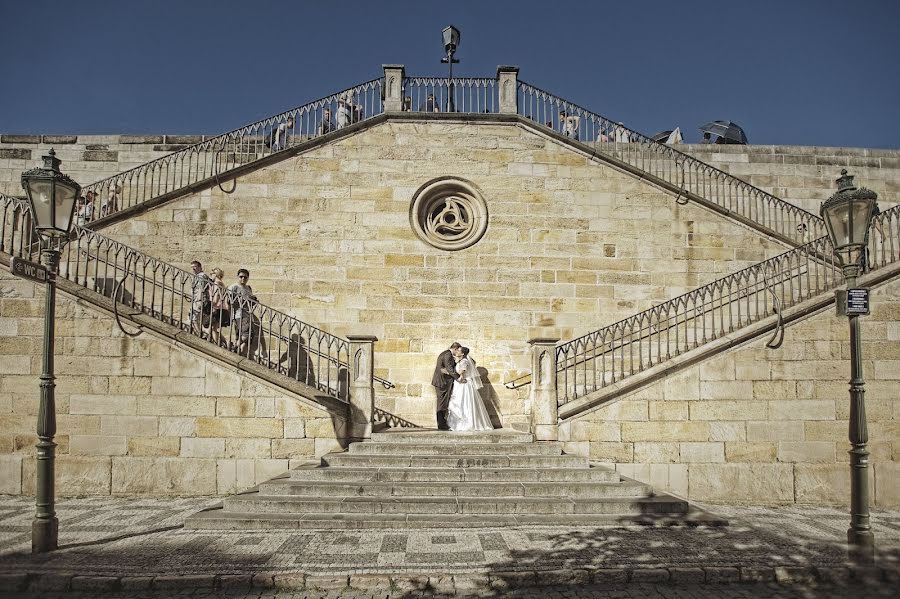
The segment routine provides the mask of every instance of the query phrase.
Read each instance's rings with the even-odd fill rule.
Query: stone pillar
[[[397,111],[398,112],[402,110],[403,96],[403,81],[405,77],[405,69],[404,65],[385,64],[383,67],[384,71],[383,94],[384,104],[383,108],[385,112]]]
[[[517,79],[519,68],[514,66],[501,65],[497,67],[497,74],[499,89],[499,113],[517,114]]]
[[[348,335],[347,338],[350,342],[350,368],[349,379],[350,409],[349,438],[355,441],[371,438],[374,411],[374,394],[373,371],[374,343],[378,337],[362,335],[358,336]]]
[[[558,441],[557,367],[556,348],[557,338],[535,338],[528,341],[532,348],[532,380],[531,387],[532,421],[532,432],[538,441]]]

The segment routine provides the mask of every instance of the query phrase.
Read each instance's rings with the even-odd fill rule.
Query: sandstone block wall
[[[376,345],[376,372],[398,385],[391,393],[379,389],[380,407],[418,423],[433,423],[434,392],[429,383],[435,355],[455,339],[471,346],[491,390],[492,408],[505,426],[527,426],[528,410],[516,393],[503,388],[503,382],[530,368],[527,338],[553,335],[568,339],[629,316],[714,279],[784,251],[783,247],[701,208],[677,205],[672,197],[632,177],[590,160],[553,140],[514,124],[490,124],[389,122],[238,179],[236,191],[228,196],[216,188],[174,202],[108,229],[105,234],[160,258],[186,267],[193,258],[224,269],[231,283],[238,267],[249,267],[253,288],[262,301],[336,334],[372,334],[381,339]],[[417,238],[410,225],[410,205],[417,188],[445,174],[468,179],[482,191],[488,206],[489,224],[485,236],[472,247],[454,253],[436,249]]]
[[[487,383],[490,409],[505,427],[526,427],[529,420],[527,389],[508,391],[502,383],[529,370],[528,337],[558,336],[565,340],[609,324],[786,249],[747,229],[693,205],[677,206],[669,196],[518,125],[419,122],[389,122],[241,178],[232,196],[215,188],[181,199],[103,232],[160,259],[186,267],[193,258],[225,269],[230,284],[239,266],[251,269],[251,283],[262,301],[335,334],[376,334],[375,372],[397,384],[395,390],[376,389],[376,405],[422,425],[432,424],[434,395],[429,383],[435,355],[455,338],[471,346]],[[847,325],[829,311],[789,328],[782,350],[767,350],[763,339],[661,382],[565,426],[567,449],[615,465],[625,474],[695,499],[750,503],[845,503],[847,496]],[[239,490],[335,446],[333,428],[325,412],[310,408],[147,335],[132,341],[121,336],[110,318],[61,299],[59,321],[60,471],[72,493],[186,494]],[[33,490],[32,449],[40,354],[40,292],[7,274],[0,281],[0,477],[7,493]],[[687,150],[817,214],[819,200],[830,195],[843,162],[889,206],[898,182],[897,152],[868,150],[686,146]],[[863,325],[875,502],[884,506],[900,504],[897,487],[900,348],[900,285],[880,287]],[[467,250],[443,253],[416,238],[409,223],[410,200],[420,185],[443,174],[464,177],[482,189],[491,219],[485,238]],[[15,143],[2,136],[0,149],[32,148],[28,164],[0,162],[0,183],[17,187],[20,170],[35,165],[43,145]],[[95,180],[92,161],[74,152],[62,168],[84,183]],[[102,177],[120,171],[132,145],[116,137]]]
[[[900,150],[878,149],[756,145],[680,145],[678,149],[817,215],[822,201],[836,192],[835,180],[840,176],[841,168],[856,176],[856,185],[877,191],[882,209],[897,204],[900,193]]]
[[[148,333],[133,339],[122,335],[112,317],[59,294],[57,304],[56,350],[57,452],[57,488],[60,495],[200,495],[240,491],[287,471],[290,467],[339,448],[329,413],[246,377]],[[10,275],[5,268],[0,269],[0,482],[0,493],[35,493],[34,448],[43,327],[43,290]]]
[[[135,167],[202,140],[205,136],[195,135],[22,135],[0,134],[0,193],[16,196],[24,196],[20,182],[21,172],[39,165],[42,157],[52,147],[58,157],[62,162],[60,169],[83,186]]]
[[[699,501],[738,503],[847,503],[849,499],[849,329],[846,317],[837,317],[832,308],[787,328],[784,343],[778,350],[767,349],[764,338],[695,366],[563,426],[568,450],[607,463],[627,475]],[[900,506],[900,331],[900,282],[895,281],[872,292],[872,314],[861,320],[873,503],[882,506]]]

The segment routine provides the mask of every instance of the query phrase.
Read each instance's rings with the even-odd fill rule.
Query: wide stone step
[[[461,482],[465,481],[480,482],[617,482],[621,479],[618,473],[608,468],[595,466],[575,468],[432,468],[368,468],[303,466],[290,470],[290,479],[302,481],[349,481],[361,484],[379,482]]]
[[[259,493],[265,495],[287,495],[311,497],[471,497],[481,498],[492,497],[596,498],[619,497],[648,497],[653,490],[647,485],[630,481],[590,483],[571,483],[459,482],[455,483],[439,482],[417,482],[378,483],[312,482],[284,479],[259,485]]]
[[[290,514],[252,514],[215,509],[194,514],[185,521],[185,529],[230,530],[292,529],[301,528],[305,530],[328,529],[453,529],[490,528],[512,526],[564,526],[582,529],[589,527],[618,527],[635,524],[649,526],[727,526],[727,520],[700,510],[693,509],[687,513],[667,514],[663,513],[597,514],[555,514],[551,515],[531,514],[508,515],[504,514],[449,514],[443,515],[421,514],[346,514],[324,513]]]
[[[315,498],[284,495],[267,495],[251,493],[225,499],[224,506],[225,511],[262,514],[279,513],[303,514],[308,513],[437,514],[552,514],[594,514],[617,515],[641,513],[672,514],[686,514],[689,505],[684,501],[670,496],[638,498],[598,498],[582,499],[527,497],[397,497],[390,498],[372,497]]]
[[[554,455],[550,456],[538,455],[515,456],[499,455],[455,455],[457,454],[427,456],[411,455],[382,455],[362,454],[354,452],[343,452],[323,455],[322,460],[323,465],[335,467],[348,466],[352,467],[391,468],[529,468],[587,468],[589,464],[587,457],[571,455]]]
[[[353,454],[382,455],[405,455],[428,456],[435,455],[439,456],[451,453],[455,455],[506,455],[510,456],[533,455],[562,455],[562,447],[560,443],[551,442],[531,443],[498,443],[494,444],[478,443],[433,444],[362,442],[349,445],[349,452]]]
[[[505,429],[497,429],[493,431],[469,432],[442,431],[431,429],[390,429],[383,432],[372,433],[370,441],[379,442],[442,445],[447,444],[456,444],[461,442],[470,443],[530,443],[534,441],[533,434]]]

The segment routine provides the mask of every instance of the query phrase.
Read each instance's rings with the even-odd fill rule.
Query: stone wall
[[[0,134],[0,193],[15,196],[24,196],[20,182],[21,172],[40,165],[41,156],[52,148],[62,163],[60,169],[83,186],[135,167],[180,149],[189,144],[201,142],[205,136],[195,135],[22,135]]]
[[[818,216],[821,202],[836,192],[835,181],[844,167],[856,177],[856,184],[874,190],[879,194],[881,209],[897,204],[900,196],[900,150],[851,148],[751,145],[681,145],[676,148],[777,196]]]
[[[260,300],[338,335],[371,334],[378,337],[375,371],[398,385],[391,393],[380,390],[380,407],[421,424],[433,422],[434,392],[429,384],[435,356],[455,338],[471,347],[491,386],[494,406],[505,426],[527,426],[528,409],[516,394],[503,388],[503,382],[531,368],[526,341],[535,335],[571,338],[623,318],[780,252],[785,248],[697,206],[678,206],[672,197],[517,124],[389,122],[238,179],[235,193],[227,195],[216,187],[108,228],[105,234],[160,258],[186,267],[193,258],[224,269],[231,283],[238,267],[249,267],[252,285]],[[475,246],[455,252],[440,251],[419,240],[410,226],[410,204],[418,187],[445,174],[462,177],[481,189],[490,213],[487,232]]]
[[[673,198],[632,177],[595,162],[521,124],[391,121],[240,178],[234,195],[215,188],[175,201],[103,232],[160,259],[186,267],[193,258],[225,269],[230,284],[239,266],[251,269],[251,283],[262,301],[335,334],[376,334],[375,372],[398,385],[391,391],[376,388],[376,405],[420,424],[432,425],[434,396],[429,384],[435,355],[455,338],[471,346],[488,385],[490,408],[505,427],[527,427],[530,409],[525,395],[503,388],[503,382],[530,369],[528,338],[554,336],[569,340],[785,250],[753,231],[694,205],[678,206]],[[624,473],[701,501],[841,503],[846,499],[846,322],[827,313],[790,328],[782,350],[764,350],[763,340],[736,350],[571,423],[567,448],[616,465]],[[60,316],[60,428],[72,474],[69,493],[222,493],[249,486],[288,467],[289,461],[318,455],[335,445],[327,415],[258,384],[226,376],[227,390],[206,387],[223,369],[147,335],[132,341],[120,336],[110,318],[67,302]],[[41,305],[31,285],[5,278],[0,306],[0,430],[2,481],[12,481],[6,493],[33,489],[31,451],[39,369]],[[888,201],[896,193],[898,169],[889,150],[858,170],[849,162],[874,151],[685,147],[764,188],[816,212],[818,200],[831,194],[838,166],[821,157],[835,156]],[[875,315],[864,320],[876,499],[880,505],[900,505],[895,485],[900,436],[898,284],[878,290]],[[474,182],[487,200],[490,222],[484,238],[471,248],[455,252],[438,251],[417,239],[410,226],[410,202],[418,187],[444,174]],[[32,162],[0,163],[0,182],[18,185],[18,170],[35,165],[44,143],[31,146]],[[74,152],[62,168],[88,183],[93,171]],[[108,142],[125,158],[129,151],[119,138]],[[197,480],[197,489],[167,481]],[[147,375],[141,368],[154,362],[161,368]],[[109,161],[103,176],[123,168]]]
[[[787,328],[783,346],[775,350],[766,348],[764,338],[691,368],[564,426],[568,450],[613,465],[624,474],[696,500],[735,503],[846,503],[849,498],[849,330],[846,317],[836,317],[832,308]],[[900,282],[894,281],[872,292],[872,315],[862,318],[862,349],[873,482],[872,503],[881,506],[900,506]]]
[[[896,204],[900,189],[900,150],[828,147],[749,145],[706,145],[684,144],[676,148],[813,213],[818,215],[820,202],[835,192],[835,181],[844,167],[857,177],[857,183],[880,193],[883,207]],[[20,176],[22,171],[38,165],[42,155],[52,147],[63,162],[62,170],[84,185],[135,167],[209,137],[200,135],[22,135],[0,134],[0,193],[21,196]]]
[[[331,419],[324,409],[259,383],[147,332],[136,339],[123,336],[112,317],[60,293],[57,303],[56,354],[58,434],[57,489],[60,495],[193,495],[238,492],[286,471],[292,464],[304,462],[338,448]],[[0,272],[0,493],[34,493],[35,473],[34,449],[44,310],[43,288],[13,277],[4,267]]]

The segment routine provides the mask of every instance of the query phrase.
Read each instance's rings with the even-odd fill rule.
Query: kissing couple
[[[474,361],[470,356],[470,349],[462,346],[457,342],[453,342],[449,349],[439,354],[432,381],[437,393],[437,424],[439,430],[451,430],[456,432],[493,430],[493,426],[479,391],[483,386]]]

